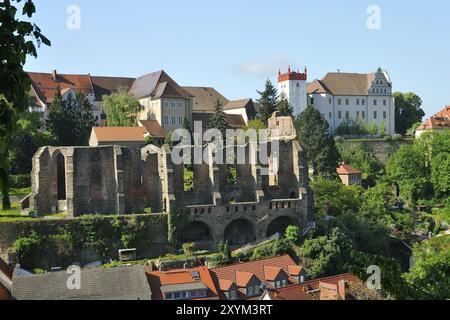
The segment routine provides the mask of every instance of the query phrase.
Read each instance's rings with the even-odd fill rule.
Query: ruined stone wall
[[[31,207],[39,214],[44,214],[60,212],[66,212],[72,217],[87,214],[117,214],[143,212],[145,196],[141,182],[140,155],[124,147],[114,146],[102,146],[100,147],[42,147],[33,158]],[[66,196],[61,196],[62,192]]]

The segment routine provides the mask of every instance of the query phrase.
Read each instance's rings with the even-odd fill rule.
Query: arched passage
[[[255,229],[251,222],[246,219],[239,219],[231,222],[226,228],[224,234],[224,238],[225,242],[227,242],[231,245],[235,246],[236,245],[243,245],[252,242],[256,240],[256,236]]]
[[[194,242],[198,242],[211,241],[214,239],[213,238],[211,234],[209,226],[205,223],[201,222],[191,222],[182,229],[181,234],[181,239],[183,243]]]
[[[59,153],[56,158],[57,176],[57,199],[60,200],[66,200],[66,179],[65,160],[64,156],[60,153]]]
[[[270,237],[277,233],[281,234],[279,235],[284,235],[285,233],[286,228],[290,225],[297,225],[293,218],[286,216],[282,216],[273,220],[269,225],[266,232],[266,237]]]

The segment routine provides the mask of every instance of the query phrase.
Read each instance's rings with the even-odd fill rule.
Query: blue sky
[[[161,1],[146,0],[122,1],[100,0],[36,0],[37,12],[34,20],[52,42],[51,48],[40,47],[38,59],[29,58],[26,67],[28,71],[50,72],[53,68],[62,73],[89,73],[93,75],[138,76],[164,68],[180,85],[213,86],[230,99],[257,97],[256,90],[261,90],[267,77],[275,81],[278,68],[287,69],[288,63],[297,68],[309,67],[309,80],[321,78],[328,72],[338,70],[362,73],[375,71],[378,66],[388,69],[396,91],[414,91],[422,97],[427,117],[450,103],[450,2],[446,0],[412,1],[400,0],[324,0],[320,1],[288,0],[268,1],[238,0],[183,0]],[[369,30],[366,23],[369,16],[366,9],[371,5],[377,5],[381,10],[381,30]],[[81,10],[81,29],[69,30],[66,26],[69,15],[66,8],[76,4]]]

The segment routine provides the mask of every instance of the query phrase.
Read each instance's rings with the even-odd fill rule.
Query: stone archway
[[[256,236],[255,228],[249,220],[241,218],[243,219],[238,219],[233,221],[225,228],[224,235],[224,241],[228,243],[233,246],[242,245],[255,241],[257,237]]]
[[[183,243],[192,242],[196,242],[213,241],[213,237],[210,228],[207,224],[203,222],[196,221],[188,224],[182,229],[181,234],[181,239]]]
[[[280,216],[272,221],[268,226],[266,232],[266,237],[270,237],[277,233],[278,233],[283,236],[285,233],[286,228],[290,225],[298,225],[294,218],[287,216]]]

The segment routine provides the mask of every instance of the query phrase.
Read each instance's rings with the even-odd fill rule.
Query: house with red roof
[[[450,106],[446,106],[446,107],[428,119],[421,125],[417,128],[415,133],[417,139],[425,132],[441,132],[445,131],[450,130]]]
[[[357,185],[361,186],[362,184],[362,172],[359,170],[349,165],[344,162],[342,162],[337,169],[337,173],[343,184],[347,185],[348,186],[353,185]]]
[[[289,255],[280,256],[254,261],[244,262],[211,269],[211,273],[222,294],[222,299],[227,299],[231,300],[236,299],[242,300],[258,298],[263,293],[263,288],[282,288],[305,281],[307,276],[305,271],[302,267],[297,265]]]
[[[353,275],[349,274],[344,274],[340,275],[307,281],[303,283],[282,288],[267,288],[262,296],[260,300],[357,300],[378,300],[382,299],[380,294],[375,290],[369,289],[360,279]]]
[[[152,293],[152,300],[218,300],[220,296],[217,284],[213,280],[212,276],[208,267],[200,267],[189,269],[178,269],[166,271],[155,271],[151,270],[147,266],[146,274]]]

